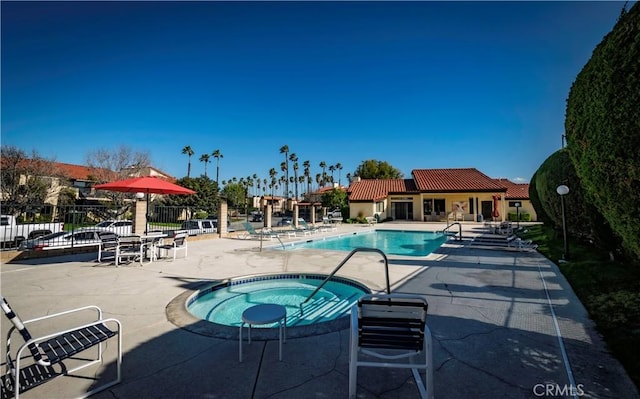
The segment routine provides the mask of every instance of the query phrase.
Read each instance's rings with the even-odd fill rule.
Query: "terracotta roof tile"
[[[504,192],[505,188],[494,180],[474,168],[453,168],[451,169],[415,169],[411,172],[416,182],[419,192],[479,192]]]
[[[93,168],[88,167],[80,165],[69,164],[57,162],[55,162],[54,165],[61,173],[59,173],[66,177],[75,180],[90,180],[90,176],[95,176],[96,174]]]
[[[495,179],[497,183],[501,185],[507,189],[505,199],[512,199],[529,200],[529,183],[515,183],[507,179],[503,178],[498,178],[500,179]]]
[[[349,196],[349,201],[377,201],[386,198],[388,194],[393,193],[418,192],[413,179],[365,179],[360,181],[352,182],[348,190]]]

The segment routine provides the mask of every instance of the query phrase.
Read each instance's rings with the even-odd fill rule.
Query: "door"
[[[413,220],[413,203],[407,202],[395,202],[391,204],[392,206],[392,215],[395,220]]]
[[[483,216],[484,220],[491,220],[493,208],[493,201],[481,201],[481,212]]]

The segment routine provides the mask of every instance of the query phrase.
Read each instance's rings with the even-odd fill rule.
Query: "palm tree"
[[[304,176],[306,176],[307,184],[308,182],[307,192],[307,196],[310,194],[311,190],[311,185],[312,181],[310,177],[311,172],[310,171],[310,161],[307,160],[303,162],[304,172]]]
[[[182,150],[182,154],[184,154],[188,155],[188,168],[187,175],[188,179],[190,177],[191,165],[191,157],[194,153],[193,149],[191,147],[187,145]]]
[[[318,185],[318,187],[320,187],[322,182],[323,182],[322,174],[318,173],[315,178],[316,182]]]
[[[298,162],[298,158],[296,154],[295,153],[291,153],[290,157],[289,155],[289,161],[290,159],[293,163],[294,177],[295,198],[297,202],[298,198],[298,183],[297,185],[298,177],[298,171],[299,167]]]
[[[271,168],[269,171],[269,175],[271,180],[271,185],[270,183],[272,201],[273,201],[274,189],[275,184],[276,186],[277,179],[276,181],[277,172],[275,168]]]
[[[288,170],[288,157],[289,149],[288,145],[284,145],[279,150],[281,154],[284,153],[284,156],[286,167],[281,170],[285,171],[286,181],[286,190],[284,191],[288,192],[288,183],[289,179]]]
[[[199,161],[204,162],[205,167],[204,172],[204,176],[207,177],[207,165],[210,161],[210,155],[208,154],[203,154],[199,159]]]
[[[350,186],[351,178],[351,173],[347,173],[346,176],[347,180],[348,180]]]
[[[343,168],[342,164],[341,163],[337,163],[335,166],[339,173],[339,186],[341,186],[341,171]]]
[[[321,161],[319,165],[322,169],[322,181],[321,185],[323,188],[325,184],[326,168],[327,165],[325,161]]]
[[[255,190],[254,194],[258,193],[260,186],[260,180],[257,174],[254,173],[252,176],[253,181],[255,182],[257,187],[256,188],[256,192]]]
[[[285,173],[283,176],[281,176],[280,182],[285,184],[283,187],[286,189],[284,190],[288,189],[288,162],[281,162],[280,167],[281,171]],[[285,199],[288,199],[288,196],[284,195]]]
[[[330,164],[329,169],[331,173],[331,182],[333,185],[334,179],[334,172],[336,169],[337,168],[333,165],[331,165]]]
[[[216,183],[218,183],[219,179],[219,164],[220,158],[223,158],[223,154],[221,153],[219,149],[215,149],[217,150],[213,151],[212,156],[217,159],[216,160],[217,165],[216,166]]]
[[[302,175],[298,177],[298,181],[297,186],[298,184],[302,186],[302,188],[301,186],[301,190],[303,188],[302,184],[303,186],[304,182],[308,179],[303,175]]]

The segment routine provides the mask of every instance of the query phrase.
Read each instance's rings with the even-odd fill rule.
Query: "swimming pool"
[[[447,236],[441,233],[426,231],[384,230],[375,230],[366,232],[357,233],[335,237],[329,237],[325,239],[319,239],[309,240],[303,243],[293,243],[287,249],[298,249],[302,248],[336,250],[341,251],[350,251],[358,247],[375,248],[382,250],[385,254],[392,255],[415,256],[424,256],[428,255],[434,251],[447,241]]]
[[[300,274],[294,273],[251,277],[234,279],[222,284],[215,285],[197,292],[187,302],[187,310],[198,318],[221,325],[235,327],[239,326],[242,320],[242,312],[253,305],[264,304],[279,304],[285,306],[287,313],[287,327],[305,326],[335,320],[348,315],[351,308],[362,295],[371,292],[366,286],[349,279],[334,276],[305,304],[301,315],[300,306],[328,276],[320,274]]]

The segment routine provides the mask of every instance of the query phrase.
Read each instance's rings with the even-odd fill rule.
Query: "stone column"
[[[314,226],[316,222],[316,209],[314,205],[312,203],[310,206],[311,208],[311,212],[310,210],[311,216],[311,221]]]
[[[264,209],[263,214],[264,227],[271,228],[272,226],[272,205],[265,205],[263,209]]]
[[[221,201],[219,206],[218,213],[218,225],[217,230],[220,238],[226,237],[228,232],[227,229],[228,214],[227,201]]]
[[[147,221],[146,216],[147,207],[147,203],[146,198],[142,200],[137,200],[135,204],[134,218],[133,223],[133,227],[132,232],[139,235],[144,234],[146,230],[146,225]]]
[[[299,226],[298,220],[299,216],[299,208],[298,204],[295,204],[293,208],[293,223],[296,228],[300,227]]]

